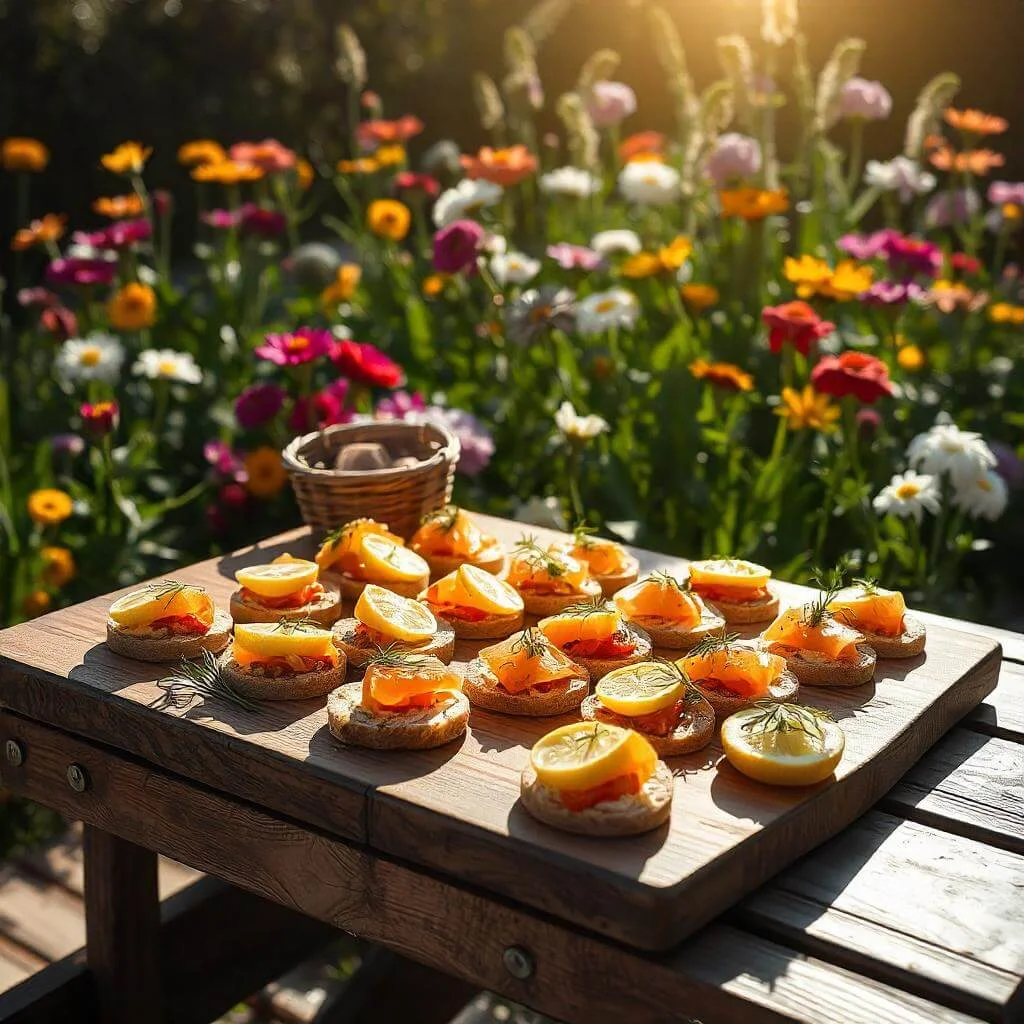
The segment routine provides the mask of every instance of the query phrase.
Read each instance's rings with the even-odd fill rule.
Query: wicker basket
[[[387,524],[391,530],[407,539],[416,531],[423,516],[447,503],[451,497],[455,469],[460,450],[458,438],[444,427],[434,423],[389,421],[338,425],[295,438],[281,453],[305,522],[319,535],[358,517],[370,517]],[[367,471],[343,471],[330,468],[314,468],[318,463],[332,468],[339,449],[354,442],[376,442],[386,447],[394,457],[414,456],[422,460],[418,465]]]

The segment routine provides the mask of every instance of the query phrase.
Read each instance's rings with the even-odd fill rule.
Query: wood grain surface
[[[995,686],[1000,648],[990,639],[932,624],[926,654],[906,662],[880,661],[875,683],[849,691],[806,690],[805,700],[833,711],[847,735],[847,750],[834,781],[804,790],[779,790],[756,784],[721,763],[718,743],[698,754],[672,760],[677,783],[671,823],[660,831],[631,840],[602,841],[564,835],[533,821],[518,805],[519,776],[535,738],[566,719],[531,721],[473,711],[470,734],[460,743],[429,752],[396,754],[343,748],[327,733],[323,701],[279,702],[251,713],[215,702],[180,715],[147,707],[160,692],[153,683],[166,669],[120,658],[102,646],[107,596],[0,633],[0,701],[24,714],[111,745],[223,792],[585,926],[594,931],[647,949],[666,949],[863,813],[912,766],[931,745]],[[283,551],[310,552],[308,539],[300,532],[174,573],[175,578],[205,585],[221,605],[234,587],[234,569],[266,561]],[[683,571],[685,561],[636,550],[644,570]],[[489,519],[485,524],[505,540],[515,541],[521,526]],[[801,603],[811,591],[780,584],[784,605]],[[471,658],[478,645],[460,643],[456,658]]]

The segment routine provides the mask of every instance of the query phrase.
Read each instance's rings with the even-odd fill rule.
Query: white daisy
[[[489,232],[482,243],[480,251],[490,254],[503,254],[507,252],[508,246],[507,240],[505,236],[499,233]]]
[[[555,414],[555,424],[561,432],[567,438],[574,441],[584,441],[589,440],[609,430],[609,423],[601,417],[593,414],[584,416],[578,414],[571,402],[564,400]]]
[[[954,423],[938,422],[928,431],[915,437],[907,447],[907,457],[910,465],[925,473],[937,476],[945,472],[949,473],[955,487],[959,488],[974,481],[996,464],[995,456],[979,433],[960,430]]]
[[[886,162],[869,160],[865,168],[864,179],[866,184],[886,191],[897,191],[901,202],[906,203],[912,200],[915,196],[924,194],[932,190],[936,184],[936,177],[929,172],[922,170],[917,162],[905,156],[898,156]]]
[[[489,265],[492,274],[496,282],[502,287],[511,284],[524,284],[530,281],[539,271],[541,267],[540,261],[518,252],[496,254],[491,257]]]
[[[140,353],[133,367],[133,373],[152,379],[165,379],[185,383],[196,384],[202,379],[202,373],[191,354],[168,349],[148,349]]]
[[[74,338],[66,340],[61,346],[55,358],[54,371],[57,378],[65,382],[89,381],[94,380],[113,383],[118,379],[125,356],[123,344],[112,334],[98,333],[83,339]]]
[[[641,251],[642,245],[639,235],[634,231],[627,229],[613,229],[599,232],[591,239],[590,247],[597,252],[604,256],[616,253],[621,253],[632,255]]]
[[[910,469],[906,473],[894,475],[889,483],[873,500],[873,507],[879,515],[892,514],[902,518],[912,517],[920,524],[924,510],[936,515],[940,509],[940,491],[935,476],[919,474]]]
[[[540,190],[546,194],[574,198],[585,198],[597,193],[601,187],[601,179],[587,170],[571,166],[563,166],[540,176],[539,182]]]
[[[1007,485],[1003,477],[993,470],[989,469],[984,471],[971,480],[957,487],[953,496],[953,504],[969,516],[991,520],[999,519],[1006,509],[1009,497]]]
[[[677,201],[680,197],[680,174],[673,168],[663,163],[642,161],[628,163],[621,172],[618,179],[618,188],[623,197],[628,201],[640,205],[663,206]]]
[[[482,209],[493,205],[500,201],[504,191],[500,186],[482,179],[476,180],[464,179],[452,188],[445,191],[436,200],[433,210],[433,219],[436,227],[442,228],[460,219],[474,217]]]
[[[591,294],[577,303],[577,323],[580,333],[587,336],[602,334],[614,326],[630,329],[634,326],[639,314],[639,305],[635,296],[630,292],[621,288],[614,288],[607,291]]]

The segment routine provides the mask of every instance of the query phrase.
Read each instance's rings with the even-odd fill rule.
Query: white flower
[[[593,414],[584,416],[578,414],[571,402],[564,400],[555,414],[555,423],[558,428],[568,439],[576,441],[584,441],[589,440],[609,430],[609,423],[601,417]]]
[[[505,236],[498,233],[488,232],[481,246],[481,251],[490,254],[503,254],[507,252],[508,244]]]
[[[920,524],[924,510],[936,515],[940,509],[940,493],[935,476],[919,474],[910,469],[906,473],[894,475],[889,484],[873,499],[873,507],[879,515],[892,514],[902,518],[912,517]]]
[[[863,178],[867,184],[885,191],[898,191],[900,201],[904,203],[910,202],[915,196],[927,193],[935,187],[936,179],[934,175],[921,169],[916,161],[902,155],[894,158],[887,162],[868,160]]]
[[[976,480],[987,470],[995,466],[996,459],[988,445],[979,433],[960,430],[955,424],[939,422],[925,433],[919,435],[912,440],[907,449],[907,457],[910,465],[926,473],[938,476],[944,472],[949,473],[956,488],[960,489]]]
[[[577,303],[577,324],[579,332],[586,336],[601,334],[616,326],[630,329],[634,326],[639,314],[639,305],[635,296],[625,289],[614,288],[607,291],[591,294]]]
[[[561,504],[557,498],[551,496],[544,498],[534,495],[526,501],[519,504],[513,515],[514,520],[534,525],[560,530],[565,530],[569,527],[561,508]]]
[[[618,179],[618,189],[627,201],[642,205],[662,206],[670,204],[680,199],[680,175],[675,169],[662,163],[642,161],[628,163],[621,172]]]
[[[191,354],[168,349],[147,349],[140,353],[133,367],[133,373],[152,379],[163,379],[194,384],[201,380],[202,373]]]
[[[991,520],[995,520],[1001,517],[1008,505],[1008,487],[1002,476],[993,470],[989,469],[984,471],[973,479],[956,488],[953,497],[953,504],[969,516]]]
[[[508,284],[524,284],[530,281],[540,271],[541,265],[540,261],[518,252],[496,254],[492,256],[489,264],[491,272],[496,282],[503,288]]]
[[[576,198],[585,198],[598,192],[601,187],[601,179],[587,170],[570,166],[565,166],[541,175],[539,182],[540,189],[546,194]]]
[[[433,210],[433,219],[436,227],[442,228],[458,220],[469,217],[473,217],[482,209],[493,205],[500,201],[504,189],[493,183],[482,179],[476,180],[464,179],[452,188],[445,191],[436,200]]]
[[[606,230],[595,234],[591,240],[590,247],[597,252],[604,256],[619,252],[631,255],[638,253],[643,246],[637,233],[628,229]]]
[[[57,378],[65,382],[89,381],[93,380],[114,383],[119,376],[124,359],[124,349],[120,341],[112,334],[96,333],[84,339],[71,338],[62,344],[55,358],[54,371]]]

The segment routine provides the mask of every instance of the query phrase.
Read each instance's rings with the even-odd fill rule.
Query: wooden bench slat
[[[981,704],[966,716],[964,723],[969,728],[1002,738],[1024,742],[1024,665],[1011,661],[1003,660],[1001,667],[997,688],[983,700]]]

